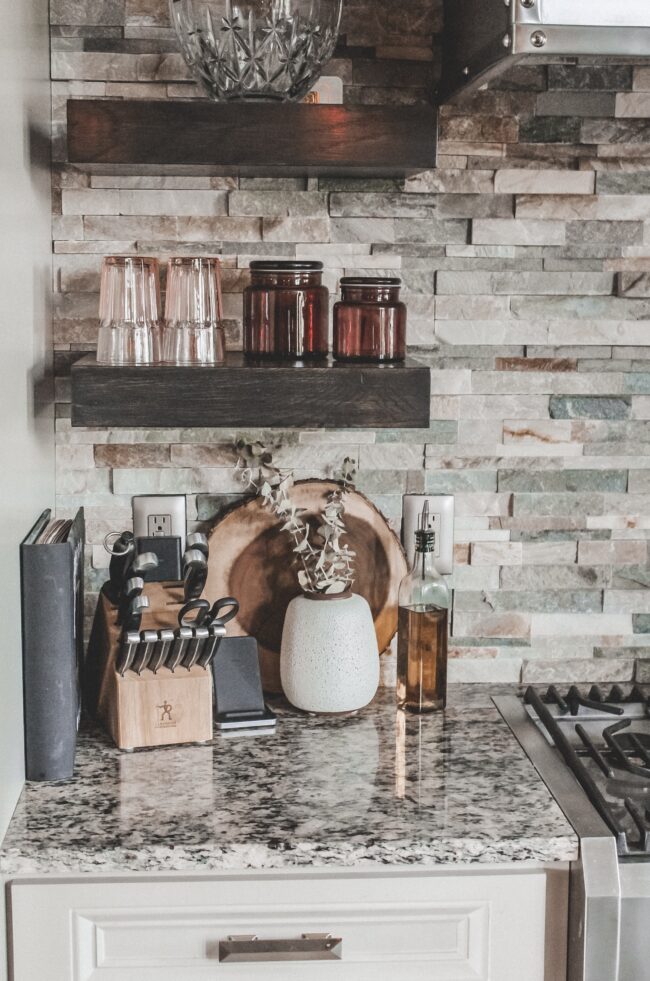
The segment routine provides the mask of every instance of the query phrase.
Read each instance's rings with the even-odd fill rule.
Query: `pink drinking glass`
[[[162,358],[164,363],[178,365],[211,365],[222,364],[225,359],[225,341],[222,323],[223,311],[219,259],[211,257],[173,257],[168,260],[165,312],[162,336]]]
[[[120,365],[139,365],[154,364],[160,361],[160,317],[161,313],[159,263],[155,258],[132,256],[106,256],[102,262],[100,293],[100,325],[98,339],[97,360],[99,364]]]

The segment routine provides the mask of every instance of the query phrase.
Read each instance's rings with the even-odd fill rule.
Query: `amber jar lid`
[[[340,286],[375,287],[400,287],[402,282],[400,278],[379,277],[342,277],[340,281]]]
[[[323,263],[319,261],[274,260],[258,260],[250,262],[250,270],[254,272],[322,272],[324,267]]]

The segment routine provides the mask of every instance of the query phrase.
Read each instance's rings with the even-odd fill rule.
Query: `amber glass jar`
[[[283,261],[255,261],[250,263],[251,283],[244,291],[244,351],[248,356],[296,359],[327,356],[328,346],[329,291],[322,283],[323,264],[319,262]]]
[[[339,360],[354,360],[384,362],[404,360],[406,340],[406,305],[399,300],[401,282],[400,278],[344,277],[341,281],[342,299],[334,306],[334,357]]]

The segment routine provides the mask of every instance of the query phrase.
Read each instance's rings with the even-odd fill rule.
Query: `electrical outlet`
[[[426,529],[436,532],[435,560],[436,566],[440,574],[451,574],[453,570],[454,518],[454,498],[450,495],[405,495],[403,499],[402,540],[409,563],[412,564],[415,552],[415,532],[420,526],[420,518],[426,501],[429,508],[429,518]]]
[[[132,501],[133,513],[133,525],[135,538],[155,537],[178,537],[181,541],[181,551],[185,549],[186,530],[186,499],[184,495],[142,495],[133,497]]]
[[[172,517],[170,513],[164,514],[149,515],[147,519],[148,533],[148,537],[168,537],[172,536]]]

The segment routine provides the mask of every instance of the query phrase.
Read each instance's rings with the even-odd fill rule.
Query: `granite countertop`
[[[490,695],[514,691],[514,687],[452,686],[446,714],[415,717],[396,712],[394,692],[382,691],[370,707],[349,718],[311,717],[283,708],[275,734],[216,736],[213,744],[121,754],[101,731],[88,726],[80,734],[74,779],[56,784],[27,784],[0,850],[0,872],[6,876],[25,874],[164,872],[388,866],[424,867],[439,864],[494,863],[571,860],[577,856],[578,839],[492,704]]]

